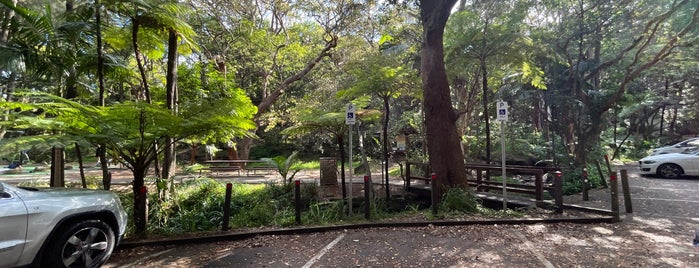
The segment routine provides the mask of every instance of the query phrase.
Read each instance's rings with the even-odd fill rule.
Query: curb
[[[183,238],[167,239],[147,241],[122,242],[115,250],[122,250],[126,249],[146,246],[167,245],[178,245],[242,240],[258,236],[277,235],[287,235],[315,233],[341,230],[395,227],[409,228],[414,227],[441,226],[494,225],[498,224],[505,225],[511,225],[549,223],[558,223],[591,224],[600,223],[612,223],[616,222],[613,216],[602,216],[600,217],[570,218],[558,218],[546,219],[542,218],[520,219],[494,220],[458,221],[432,221],[410,222],[386,223],[372,223],[330,226],[280,229],[261,231],[213,235],[201,237]]]

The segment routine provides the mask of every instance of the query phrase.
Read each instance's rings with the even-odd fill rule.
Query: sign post
[[[349,202],[348,200],[349,206],[349,215],[353,214],[352,213],[353,207],[352,203],[353,195],[353,190],[352,186],[353,182],[353,172],[352,161],[353,157],[352,152],[352,128],[356,121],[355,107],[352,103],[348,103],[346,110],[346,118],[345,116],[346,125],[348,125],[349,139]]]
[[[505,101],[500,100],[497,104],[497,121],[501,122],[501,157],[501,165],[503,196],[503,209],[507,209],[507,194],[506,185],[507,187],[506,180],[506,165],[505,142],[505,122],[508,121],[508,107]]]

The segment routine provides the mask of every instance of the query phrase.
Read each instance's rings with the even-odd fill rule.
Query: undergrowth
[[[348,212],[348,203],[341,201],[324,201],[319,199],[319,187],[314,184],[302,184],[300,189],[302,206],[301,221],[303,226],[322,226],[363,222],[380,221],[410,217],[425,220],[440,219],[475,214],[486,216],[500,216],[505,214],[483,207],[479,199],[469,191],[457,188],[449,189],[442,199],[439,209],[439,215],[433,215],[428,206],[392,200],[388,202],[382,198],[369,199],[371,219],[364,219],[364,200],[355,201],[353,213]],[[168,236],[191,233],[220,230],[223,219],[223,210],[226,187],[224,183],[209,178],[200,178],[195,180],[187,181],[177,185],[172,194],[160,201],[156,193],[149,195],[149,218],[148,233]],[[293,186],[280,184],[241,184],[233,183],[230,214],[230,227],[234,230],[243,230],[253,228],[283,228],[296,226]],[[133,206],[133,193],[121,193],[120,197],[125,208],[131,216]],[[518,216],[515,212],[508,216]]]

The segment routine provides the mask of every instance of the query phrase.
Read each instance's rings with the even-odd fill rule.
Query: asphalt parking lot
[[[699,253],[690,243],[699,224],[699,178],[665,179],[641,177],[635,174],[634,166],[628,166],[630,185],[634,213],[625,213],[626,207],[621,199],[621,222],[612,224],[577,224],[485,225],[445,227],[435,226],[404,228],[377,228],[326,232],[296,235],[282,235],[260,236],[244,240],[174,246],[164,245],[118,250],[106,267],[698,267]],[[599,208],[610,209],[610,189],[596,189],[591,191],[589,201],[583,201],[580,195],[566,197],[564,202]]]
[[[297,235],[279,235],[259,236],[245,240],[181,245],[160,245],[117,250],[105,267],[615,267],[698,267],[699,253],[690,243],[699,224],[699,178],[664,179],[637,176],[634,165],[619,167],[628,169],[633,209],[633,213],[625,213],[626,207],[621,199],[621,222],[612,224],[576,224],[482,225],[446,227],[434,226],[403,228],[380,228],[345,230]],[[590,201],[582,201],[581,195],[565,196],[565,203],[605,209],[610,209],[610,190],[601,188],[590,191]],[[0,180],[8,182],[45,179],[39,173],[22,177],[0,175]],[[128,183],[128,176],[117,179],[117,183]],[[265,177],[252,177],[246,179],[259,180]]]

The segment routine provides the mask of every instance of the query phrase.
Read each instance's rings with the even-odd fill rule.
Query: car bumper
[[[657,174],[657,169],[658,165],[656,164],[647,164],[639,163],[639,173],[643,175],[652,175]]]

